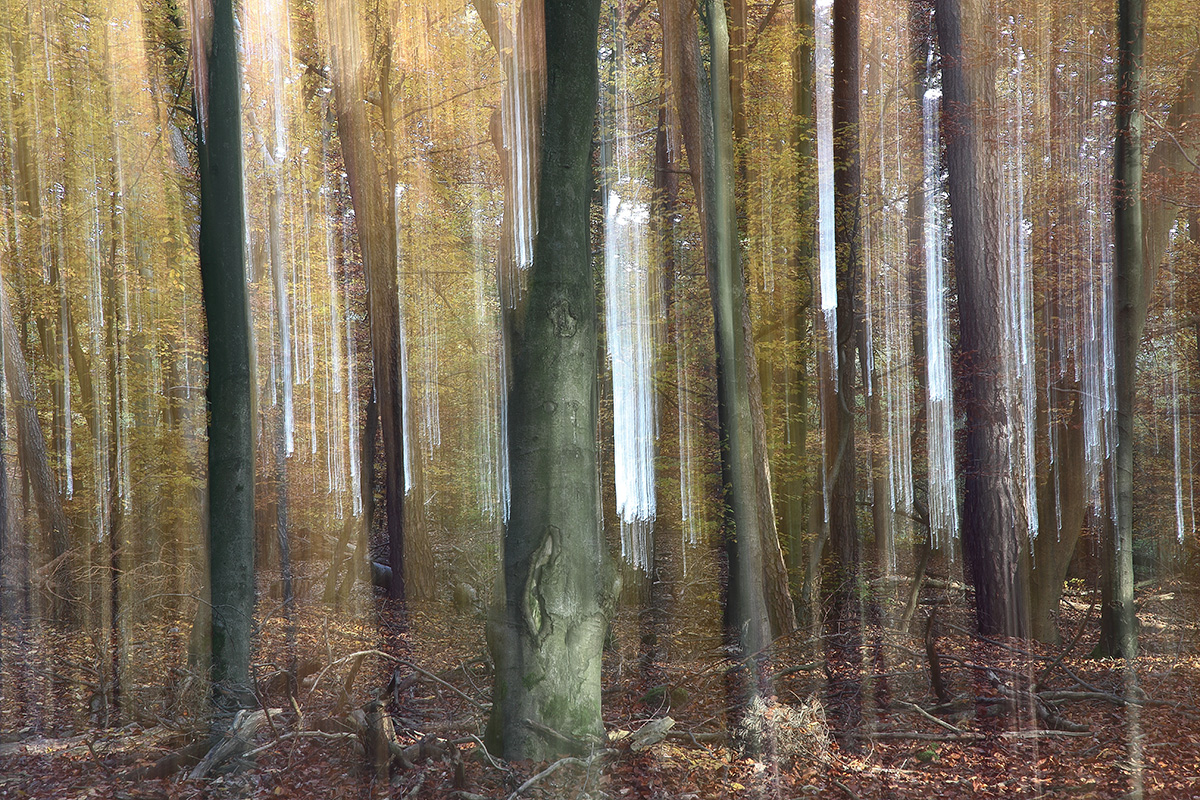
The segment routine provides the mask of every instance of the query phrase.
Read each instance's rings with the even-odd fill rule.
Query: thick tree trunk
[[[212,608],[212,673],[215,699],[221,702],[223,693],[236,703],[246,702],[252,688],[249,670],[255,596],[254,573],[254,451],[249,315],[244,264],[244,221],[237,33],[232,0],[214,0],[211,39],[206,44],[207,89],[198,137],[200,188],[199,258],[208,335],[209,549]]]
[[[981,633],[1024,636],[1028,630],[1026,596],[1020,577],[1020,531],[1027,529],[1007,449],[1013,434],[1002,373],[1004,325],[999,252],[998,190],[1001,183],[996,155],[989,150],[988,124],[994,124],[995,96],[995,70],[980,0],[937,0],[936,19],[943,71],[944,103],[943,112],[955,269],[959,302],[960,340],[955,370],[962,401],[955,399],[967,423],[964,458],[964,500],[962,527],[964,558],[975,588],[977,622]]]
[[[503,599],[491,610],[487,640],[496,666],[495,696],[488,726],[488,745],[506,758],[545,758],[573,747],[571,742],[537,732],[526,720],[548,727],[574,740],[587,740],[602,734],[600,691],[601,654],[609,605],[614,595],[600,522],[597,462],[597,316],[591,264],[589,218],[592,189],[591,153],[598,88],[596,65],[600,1],[547,0],[545,12],[547,73],[538,204],[539,225],[529,277],[523,329],[514,333],[513,393],[509,404],[511,509],[503,556]]]
[[[1107,491],[1115,492],[1115,518],[1105,513],[1102,535],[1101,616],[1101,638],[1095,652],[1108,656],[1134,658],[1137,653],[1137,622],[1134,601],[1133,554],[1133,430],[1136,383],[1136,360],[1145,319],[1146,297],[1142,201],[1142,131],[1144,124],[1140,88],[1143,56],[1145,8],[1142,0],[1118,0],[1118,48],[1116,125],[1114,149],[1114,322],[1117,438],[1114,465],[1108,470],[1112,483]]]

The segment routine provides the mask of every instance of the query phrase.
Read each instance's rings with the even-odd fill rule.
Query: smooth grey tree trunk
[[[212,607],[212,674],[215,702],[246,703],[251,687],[249,668],[255,599],[254,568],[254,449],[249,317],[244,260],[244,225],[237,31],[232,0],[215,0],[212,7],[212,32],[205,52],[207,90],[196,104],[202,108],[199,136],[200,214],[199,257],[208,340],[208,386],[209,552]]]
[[[801,300],[786,312],[785,344],[788,349],[783,374],[785,437],[790,469],[782,489],[783,498],[781,521],[787,545],[787,566],[791,590],[795,599],[804,596],[804,538],[811,494],[807,460],[809,365],[810,347],[807,322],[812,310],[812,269],[816,261],[816,187],[814,89],[814,4],[805,0],[795,0],[793,11],[796,22],[796,39],[793,63],[792,107],[795,118],[791,143],[797,158],[797,180],[803,191],[796,212],[799,233],[791,261]],[[805,619],[816,616],[813,610],[803,605],[798,613]]]
[[[757,656],[770,644],[771,634],[764,588],[763,549],[758,506],[758,479],[750,391],[751,371],[747,356],[748,336],[744,322],[745,290],[737,228],[734,185],[733,115],[730,88],[729,39],[723,1],[711,0],[706,5],[711,65],[705,92],[709,103],[701,106],[706,242],[705,249],[714,314],[717,363],[718,416],[725,495],[725,538],[729,561],[725,622],[731,640],[751,666],[751,673],[757,673]],[[757,682],[749,690],[758,691]]]
[[[1100,655],[1130,658],[1137,656],[1137,622],[1134,602],[1133,551],[1133,430],[1136,383],[1136,360],[1145,319],[1146,298],[1142,195],[1142,132],[1145,118],[1140,106],[1145,10],[1142,0],[1118,0],[1118,48],[1116,125],[1114,149],[1114,251],[1115,313],[1114,328],[1117,416],[1115,463],[1108,473],[1114,484],[1107,490],[1115,493],[1115,517],[1105,513],[1102,534],[1101,587],[1101,637],[1095,652]]]
[[[597,58],[600,0],[548,0],[545,4],[547,90],[543,115],[538,202],[538,222],[522,327],[513,331],[513,386],[509,405],[511,509],[504,542],[503,590],[488,618],[488,644],[496,666],[495,689],[487,733],[488,747],[507,758],[546,759],[602,734],[600,678],[604,635],[615,588],[601,527],[597,446],[597,315],[590,243],[589,216],[592,194],[592,143],[598,95]],[[565,739],[529,725],[528,720],[559,732]]]

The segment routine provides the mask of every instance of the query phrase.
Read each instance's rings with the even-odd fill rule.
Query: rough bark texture
[[[331,75],[335,96],[335,114],[368,287],[368,310],[372,348],[372,359],[385,456],[385,508],[392,582],[389,592],[394,599],[431,599],[434,589],[433,561],[427,538],[417,526],[406,525],[403,402],[400,371],[399,340],[400,317],[394,219],[382,188],[391,196],[391,187],[381,187],[382,173],[371,143],[371,133],[366,111],[363,68],[371,63],[363,56],[357,9],[344,0],[325,0],[331,43]]]
[[[590,254],[589,211],[592,193],[591,149],[598,90],[596,67],[600,1],[551,0],[544,5],[547,52],[547,91],[542,129],[538,230],[528,285],[523,330],[514,331],[514,373],[509,415],[512,505],[504,544],[503,593],[488,620],[488,642],[496,667],[495,695],[487,733],[489,747],[506,757],[543,759],[571,748],[571,742],[539,732],[543,725],[577,741],[602,734],[600,672],[608,606],[615,594],[599,519],[599,490],[597,466],[597,315]]]
[[[214,1],[211,39],[207,47],[207,107],[199,133],[200,214],[199,259],[208,336],[209,546],[212,611],[212,674],[215,698],[227,695],[240,702],[250,692],[250,644],[254,607],[254,448],[249,324],[243,248],[244,220],[237,37],[232,0]]]
[[[1117,411],[1117,436],[1114,467],[1108,471],[1115,484],[1115,519],[1105,514],[1102,537],[1101,614],[1101,638],[1096,650],[1099,655],[1133,658],[1137,654],[1136,612],[1134,605],[1133,549],[1133,430],[1137,353],[1145,320],[1146,298],[1142,200],[1142,131],[1145,119],[1140,107],[1140,87],[1143,55],[1145,10],[1142,0],[1118,0],[1118,48],[1116,125],[1114,149],[1114,333]]]
[[[966,421],[962,534],[964,558],[974,584],[978,627],[982,633],[1024,636],[1028,630],[1026,604],[1020,576],[1019,532],[1027,529],[1007,449],[1013,435],[1002,373],[1003,331],[998,216],[999,163],[988,147],[988,126],[995,123],[995,70],[980,0],[939,0],[936,5],[937,30],[943,68],[944,105],[943,112],[956,281],[959,301],[960,339],[954,374],[960,395],[955,399]]]

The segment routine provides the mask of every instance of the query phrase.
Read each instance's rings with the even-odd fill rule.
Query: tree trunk
[[[1058,458],[1051,466],[1045,480],[1039,485],[1038,500],[1039,534],[1033,545],[1030,569],[1030,636],[1038,641],[1054,644],[1061,642],[1061,636],[1057,626],[1063,587],[1068,567],[1081,533],[1088,499],[1085,492],[1082,471],[1084,452],[1082,405],[1077,398],[1072,401],[1065,420],[1055,423],[1059,429],[1050,433],[1059,438]],[[1065,390],[1057,390],[1055,394],[1067,394]]]
[[[17,425],[19,461],[29,482],[39,515],[51,545],[51,558],[55,560],[66,556],[70,548],[68,523],[59,497],[50,465],[46,443],[38,413],[28,368],[20,343],[20,337],[13,322],[6,292],[0,292],[0,312],[2,319],[4,342],[4,371],[13,402]],[[72,596],[68,565],[60,564],[55,572],[54,594],[64,600]]]
[[[356,7],[343,0],[325,0],[332,52],[330,72],[335,94],[335,114],[368,286],[368,311],[375,382],[385,454],[385,508],[392,582],[389,594],[395,598],[427,599],[432,596],[432,558],[423,532],[405,527],[405,474],[403,436],[403,399],[399,366],[399,333],[400,319],[394,224],[380,186],[382,174],[372,146],[361,67],[370,60],[356,56],[363,49]],[[391,196],[392,186],[384,188]]]
[[[826,450],[830,459],[828,523],[832,551],[826,574],[832,605],[829,618],[829,694],[834,703],[835,727],[845,735],[855,730],[861,722],[861,641],[859,595],[861,548],[858,531],[856,496],[857,480],[855,436],[856,375],[855,362],[859,323],[856,298],[861,278],[861,167],[859,157],[859,5],[857,0],[835,0],[833,7],[833,63],[832,94],[837,304],[836,368],[835,385],[826,389]]]
[[[487,628],[489,647],[496,665],[495,695],[487,734],[489,747],[507,758],[543,759],[573,747],[572,742],[539,733],[526,720],[551,728],[574,740],[587,740],[602,734],[600,688],[601,655],[608,610],[615,594],[599,519],[600,503],[597,464],[597,315],[591,262],[589,216],[592,193],[592,141],[598,93],[597,47],[600,1],[547,0],[545,8],[547,75],[540,162],[538,222],[523,325],[514,335],[513,386],[509,407],[511,507],[503,554],[503,600],[492,608]]]
[[[735,487],[726,471],[728,520],[746,514],[736,531],[750,531],[756,540],[741,547],[757,577],[746,576],[760,600],[745,599],[755,607],[761,602],[765,630],[752,634],[764,644],[795,627],[795,611],[788,585],[788,574],[775,523],[764,413],[739,250],[733,178],[733,143],[734,117],[729,90],[720,99],[708,87],[730,87],[728,34],[723,34],[725,44],[713,48],[714,77],[705,85],[696,18],[689,4],[675,0],[663,3],[664,70],[670,79],[673,99],[688,160],[689,173],[699,208],[708,281],[713,303],[718,359],[718,404],[724,406],[727,398],[741,408],[730,408],[731,417],[721,422],[723,470],[728,468],[727,458],[743,458],[750,471],[737,477]],[[738,434],[740,455],[724,452],[731,442],[725,424],[735,424],[738,415],[744,415],[745,430]],[[720,269],[734,270],[726,279],[736,281],[735,294],[722,301]],[[725,123],[712,126],[713,106],[722,102]],[[724,362],[745,375],[721,377]],[[721,159],[728,160],[728,176],[712,162]],[[740,509],[735,511],[730,498],[739,496]],[[736,583],[735,562],[731,560],[731,580]],[[738,350],[722,351],[722,340]],[[724,12],[721,8],[719,24],[725,31]],[[721,396],[726,390],[742,393]],[[723,204],[728,210],[718,211],[716,205]],[[715,77],[719,68],[725,78]]]
[[[936,11],[938,38],[942,58],[944,97],[943,114],[956,281],[959,301],[960,339],[955,371],[962,402],[956,401],[966,421],[962,534],[965,563],[974,582],[978,628],[982,634],[1027,635],[1026,597],[1020,578],[1020,531],[1027,529],[1007,449],[1013,434],[1002,373],[1004,328],[998,220],[999,164],[989,146],[988,128],[995,109],[995,68],[980,0],[937,0]]]
[[[1137,654],[1137,622],[1134,602],[1133,551],[1133,432],[1137,356],[1147,307],[1142,202],[1142,131],[1145,119],[1140,106],[1145,10],[1142,0],[1118,0],[1118,41],[1117,92],[1114,155],[1114,323],[1117,439],[1114,464],[1108,471],[1112,483],[1107,490],[1115,493],[1115,520],[1111,514],[1103,515],[1101,578],[1101,637],[1096,649],[1098,655],[1132,658]]]
[[[254,573],[254,451],[249,315],[244,264],[244,221],[237,33],[232,0],[214,0],[211,37],[205,48],[206,90],[196,104],[201,107],[198,140],[200,187],[199,258],[208,335],[209,549],[212,607],[212,672],[215,701],[246,702],[252,689],[249,670],[255,596]]]
[[[1088,499],[1077,485],[1082,462],[1082,437],[1076,408],[1060,434],[1062,444],[1057,462],[1051,465],[1039,501],[1039,519],[1042,530],[1036,543],[1031,573],[1031,637],[1053,644],[1061,639],[1056,623],[1066,571],[1080,536]],[[1200,155],[1200,144],[1178,135],[1186,121],[1200,113],[1200,56],[1198,52],[1187,69],[1184,80],[1167,116],[1165,127],[1169,134],[1158,141],[1147,160],[1146,177],[1154,185],[1168,186],[1177,183],[1179,174],[1195,171]],[[1145,258],[1141,307],[1138,314],[1143,324],[1155,281],[1179,207],[1156,192],[1143,197],[1143,235]],[[1063,488],[1057,505],[1061,508],[1061,518],[1056,514],[1053,493],[1055,484]]]
[[[737,231],[734,186],[733,119],[729,86],[729,43],[723,2],[710,1],[706,4],[711,71],[701,92],[707,91],[707,103],[701,106],[705,209],[705,252],[714,313],[718,382],[717,387],[722,469],[725,492],[725,535],[729,569],[725,619],[727,631],[744,658],[753,659],[771,642],[763,580],[763,553],[758,504],[758,480],[750,391],[750,369],[744,312],[746,299]]]
[[[811,41],[814,34],[814,8],[811,2],[796,0],[793,11],[796,22],[793,68],[792,106],[796,121],[791,133],[797,160],[797,182],[805,189],[796,209],[798,235],[791,261],[800,295],[796,306],[788,309],[785,316],[785,341],[786,355],[783,373],[784,394],[785,438],[790,470],[784,481],[781,519],[787,546],[787,565],[793,597],[803,595],[804,539],[811,489],[807,480],[808,392],[808,327],[806,323],[812,307],[812,269],[816,256],[816,182],[811,178],[815,174],[814,57]],[[800,614],[808,615],[811,610],[803,607]]]

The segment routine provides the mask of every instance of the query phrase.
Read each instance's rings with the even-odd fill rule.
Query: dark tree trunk
[[[205,51],[207,93],[198,103],[204,112],[199,127],[200,222],[199,255],[208,337],[209,547],[212,612],[212,671],[214,699],[245,703],[251,690],[249,667],[255,597],[254,566],[254,448],[249,323],[243,252],[244,228],[238,47],[232,0],[214,0],[211,39]]]
[[[989,149],[988,125],[994,123],[995,97],[995,71],[980,0],[937,0],[936,18],[944,87],[943,130],[945,135],[955,271],[959,305],[960,338],[955,370],[961,398],[955,400],[966,422],[962,535],[965,564],[974,582],[977,620],[980,633],[1025,636],[1028,629],[1026,596],[1020,577],[1020,532],[1027,528],[1006,445],[1013,435],[1002,373],[1004,329],[998,219],[998,191],[1001,184],[997,157]]]
[[[1133,570],[1133,432],[1137,358],[1147,305],[1146,267],[1143,231],[1142,185],[1142,133],[1145,117],[1140,107],[1145,15],[1143,0],[1118,0],[1118,37],[1117,92],[1114,155],[1114,324],[1117,438],[1114,463],[1108,471],[1112,483],[1107,490],[1115,493],[1115,518],[1105,513],[1102,534],[1101,585],[1101,638],[1095,652],[1106,656],[1134,658],[1138,649]]]
[[[503,597],[490,612],[487,641],[496,665],[495,695],[488,725],[488,745],[506,758],[545,758],[573,747],[572,743],[538,733],[525,722],[531,720],[579,741],[601,735],[600,668],[607,615],[614,593],[599,516],[597,457],[597,317],[590,248],[589,214],[592,195],[592,142],[598,94],[597,43],[600,1],[547,0],[545,10],[547,78],[541,146],[538,221],[523,324],[514,334],[513,387],[509,406],[511,507],[503,554]]]
[[[831,550],[826,579],[832,603],[829,619],[829,691],[832,701],[836,728],[843,734],[851,734],[861,722],[861,664],[860,593],[861,547],[858,534],[856,497],[857,479],[855,435],[856,371],[859,319],[856,300],[861,278],[861,166],[859,156],[860,76],[859,53],[859,5],[857,0],[835,0],[832,13],[833,71],[832,112],[834,177],[837,309],[836,370],[835,385],[826,390],[826,449],[830,460],[828,521]]]

